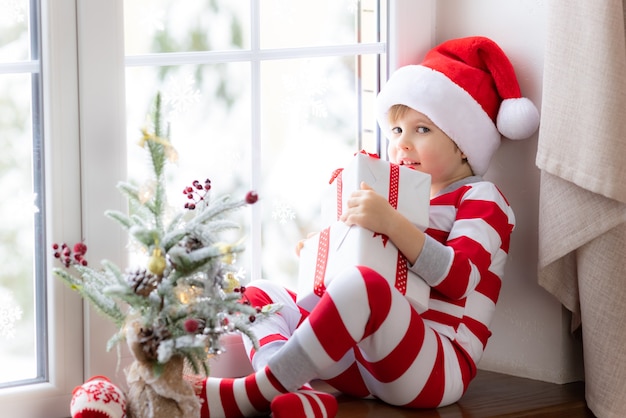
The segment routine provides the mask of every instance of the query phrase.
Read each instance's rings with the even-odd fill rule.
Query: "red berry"
[[[256,318],[254,315],[251,315],[249,318],[249,322],[251,323],[255,322]]]
[[[59,245],[56,243],[55,242],[52,246],[53,249],[56,250],[59,248]]]
[[[253,204],[257,202],[258,200],[258,194],[254,191],[249,191],[246,195],[245,201],[249,204]]]
[[[199,326],[199,322],[195,319],[187,319],[184,323],[184,327],[187,332],[190,333],[194,333],[198,330]]]

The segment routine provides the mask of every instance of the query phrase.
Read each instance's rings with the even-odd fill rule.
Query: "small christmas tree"
[[[140,349],[135,355],[152,364],[156,374],[173,356],[185,357],[195,372],[208,374],[208,358],[221,352],[219,338],[225,333],[239,331],[246,335],[256,344],[256,340],[248,327],[259,317],[270,315],[277,310],[278,306],[253,307],[243,302],[245,289],[240,285],[233,264],[234,255],[243,250],[241,243],[226,244],[218,240],[219,233],[239,226],[225,218],[226,213],[257,201],[257,193],[250,191],[242,200],[232,200],[226,196],[214,200],[210,199],[211,183],[209,179],[203,183],[195,181],[183,191],[188,201],[170,220],[165,218],[167,209],[165,171],[167,160],[177,155],[162,125],[160,95],[156,96],[153,117],[153,133],[143,129],[140,146],[148,151],[154,176],[152,192],[147,195],[129,182],[120,182],[117,187],[129,200],[130,214],[107,210],[106,215],[119,223],[136,243],[149,257],[146,265],[122,270],[112,262],[103,259],[101,269],[90,268],[85,257],[87,247],[83,241],[71,247],[65,244],[53,244],[54,254],[63,264],[65,268],[55,268],[54,273],[95,307],[101,313],[113,320],[118,329],[109,341],[107,350],[131,336]]]

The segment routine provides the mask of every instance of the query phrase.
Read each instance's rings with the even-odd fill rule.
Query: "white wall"
[[[560,383],[582,379],[581,345],[571,337],[569,331],[569,315],[553,297],[537,285],[537,248],[538,224],[539,171],[535,165],[537,135],[526,141],[504,141],[494,158],[490,169],[485,177],[499,185],[515,210],[517,225],[512,241],[505,279],[493,327],[493,334],[479,368]],[[436,44],[450,38],[474,35],[484,35],[496,41],[508,55],[514,66],[524,95],[532,100],[540,109],[541,103],[543,60],[546,14],[545,1],[539,0],[437,0],[434,34]]]

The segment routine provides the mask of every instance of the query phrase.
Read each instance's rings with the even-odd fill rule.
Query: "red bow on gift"
[[[343,168],[337,168],[332,172],[331,177],[328,184],[332,184],[334,181],[340,174],[343,170]],[[372,158],[379,159],[380,159],[379,155],[377,154],[369,153],[364,150],[362,150],[354,154],[355,155],[359,153],[364,154]]]

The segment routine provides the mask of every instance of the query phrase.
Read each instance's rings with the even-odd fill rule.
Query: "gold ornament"
[[[147,266],[149,271],[158,276],[162,275],[164,271],[166,266],[166,262],[165,258],[162,254],[160,248],[155,248],[149,260]]]
[[[222,243],[218,243],[214,245],[216,245],[220,251],[222,255],[222,261],[226,264],[233,264],[235,261],[235,255],[233,251],[233,246],[230,244]]]
[[[225,293],[231,293],[236,289],[241,287],[240,282],[236,277],[234,273],[230,272],[228,272],[225,277],[224,282],[224,287],[223,289]]]

